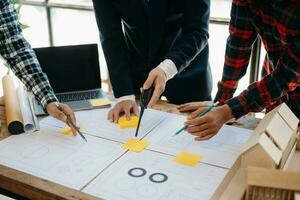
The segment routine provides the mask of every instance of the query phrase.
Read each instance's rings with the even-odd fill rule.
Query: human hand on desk
[[[192,112],[202,107],[203,108],[205,109],[206,108],[210,106],[213,102],[211,101],[204,101],[202,102],[192,102],[179,105],[177,108],[180,112]]]
[[[137,117],[139,114],[139,113],[137,105],[135,101],[131,100],[126,100],[119,102],[109,111],[108,116],[108,120],[111,122],[117,123],[121,113],[125,113],[125,116],[129,121],[131,112],[133,112]]]
[[[215,135],[217,134],[220,129],[226,122],[232,118],[233,118],[232,113],[230,108],[226,103],[225,105],[219,106],[216,107],[202,117],[198,117],[199,114],[204,111],[207,107],[203,106],[199,107],[198,109],[191,113],[191,114],[186,122],[186,125],[188,125],[187,132],[188,132],[193,135],[196,136],[195,140],[200,141],[207,140],[211,138]]]
[[[58,102],[51,102],[53,103],[49,103],[46,107],[46,109],[49,114],[50,115],[64,122],[69,126],[67,122],[67,118],[65,114],[61,111],[59,109],[56,104]],[[76,119],[74,114],[70,107],[68,105],[60,103],[58,103],[59,105],[64,111],[67,115],[69,115],[73,123],[76,124]],[[77,133],[75,129],[71,126],[70,127],[72,131],[73,135],[76,135]]]

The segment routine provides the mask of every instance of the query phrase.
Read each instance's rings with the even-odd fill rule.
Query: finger
[[[132,108],[132,110],[134,114],[134,115],[139,116],[139,110],[136,104],[134,104]]]
[[[65,113],[70,116],[71,119],[74,124],[76,124],[76,118],[74,113],[69,106],[62,104],[61,105],[61,106]]]
[[[179,105],[177,108],[178,110],[182,109],[190,104],[191,103],[186,103]]]
[[[56,112],[52,114],[54,115],[53,116],[59,120],[63,121],[63,122],[67,123],[67,118],[65,114],[58,109],[54,111]]]
[[[208,135],[213,133],[212,129],[205,129],[205,130],[195,133],[197,134],[193,133],[190,134],[200,137],[204,137]]]
[[[152,96],[150,100],[148,105],[151,107],[152,106],[158,101],[161,95],[164,90],[164,87],[162,83],[159,83],[155,85],[155,88]]]
[[[107,119],[111,122],[113,122],[113,110],[111,109],[108,114],[108,115]]]
[[[185,124],[189,126],[197,126],[203,124],[208,123],[208,121],[206,117],[206,116],[202,117],[199,117],[192,119],[186,121]]]
[[[202,124],[198,126],[192,126],[187,128],[187,131],[190,133],[197,133],[205,130],[210,128],[208,124],[207,123],[203,123],[205,124]]]
[[[143,89],[148,89],[152,86],[155,79],[155,76],[150,72],[147,79],[144,83],[143,85]]]
[[[209,134],[203,137],[196,137],[195,140],[198,141],[203,141],[211,139],[214,135],[215,137],[215,134]]]
[[[119,110],[118,108],[114,110],[113,115],[113,122],[116,123],[117,123],[119,118],[120,112],[120,108]]]
[[[207,108],[205,107],[199,107],[196,111],[192,112],[188,117],[188,119],[192,119],[197,118],[200,114],[201,113]]]
[[[195,104],[190,104],[188,105],[187,105],[183,107],[180,108],[179,111],[184,112],[190,111],[194,111],[200,107]]]
[[[126,119],[129,120],[130,120],[130,113],[131,115],[130,110],[132,109],[128,106],[125,106],[125,108],[123,108],[125,115]]]

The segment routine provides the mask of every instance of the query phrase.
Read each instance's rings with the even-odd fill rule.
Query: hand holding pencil
[[[233,118],[232,113],[230,107],[226,104],[219,106],[216,107],[216,104],[211,104],[210,106],[206,107],[201,106],[196,110],[190,114],[190,115],[185,123],[185,127],[183,127],[187,132],[195,136],[195,140],[200,141],[207,140],[211,138],[218,133],[219,129],[229,120]]]

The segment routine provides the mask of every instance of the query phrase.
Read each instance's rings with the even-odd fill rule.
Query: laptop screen
[[[53,88],[55,93],[71,92],[76,91],[88,90],[101,88],[101,80],[98,50],[97,44],[90,44],[86,45],[67,46],[57,47],[35,48],[34,50],[41,65],[43,72],[46,73],[49,79],[50,83]]]

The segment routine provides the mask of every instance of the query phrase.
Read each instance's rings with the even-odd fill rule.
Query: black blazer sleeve
[[[106,61],[108,68],[113,89],[115,97],[120,97],[126,95],[134,94],[134,93],[129,70],[130,64],[126,47],[123,31],[122,32],[121,18],[120,16],[113,6],[111,0],[93,0],[94,10],[95,8],[95,14],[100,34],[100,38]]]
[[[208,30],[210,7],[210,0],[186,0],[182,2],[183,6],[183,16],[182,35],[178,38],[173,47],[167,54],[166,57],[172,60],[175,64],[179,72],[180,72],[190,64],[193,60],[206,46],[208,42],[208,36],[209,38]]]

